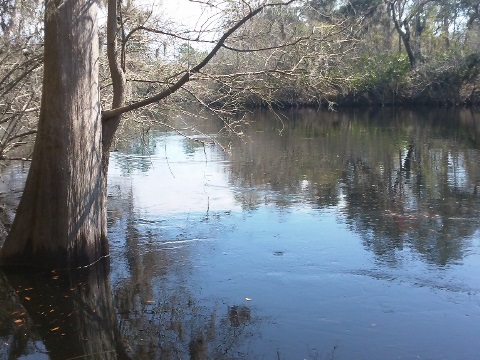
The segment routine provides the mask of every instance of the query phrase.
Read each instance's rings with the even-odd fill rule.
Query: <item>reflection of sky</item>
[[[239,210],[240,206],[234,201],[234,193],[228,185],[228,179],[226,174],[223,170],[225,163],[222,154],[218,154],[211,146],[197,147],[196,151],[185,154],[185,147],[180,136],[166,137],[166,146],[157,146],[151,157],[119,154],[121,153],[112,153],[109,175],[110,184],[114,184],[124,173],[130,173],[129,177],[133,190],[135,206],[140,209],[147,209],[150,214],[194,213],[211,211]],[[145,167],[140,164],[148,163],[147,171],[142,171]]]
[[[468,172],[467,173],[465,163],[462,153],[455,157],[450,153],[448,155],[448,182],[451,186],[455,188],[468,189],[469,182],[466,176],[467,176]]]

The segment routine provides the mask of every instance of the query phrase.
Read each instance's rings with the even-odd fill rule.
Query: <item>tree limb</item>
[[[103,111],[102,116],[104,121],[108,119],[130,111],[138,109],[148,105],[162,100],[174,93],[178,90],[190,80],[191,74],[197,73],[209,63],[210,61],[224,45],[226,40],[249,20],[268,7],[277,6],[285,6],[290,4],[297,0],[289,0],[285,2],[271,3],[265,4],[250,12],[241,19],[233,26],[223,34],[214,47],[201,62],[191,69],[173,84],[163,91],[145,99],[128,105]]]

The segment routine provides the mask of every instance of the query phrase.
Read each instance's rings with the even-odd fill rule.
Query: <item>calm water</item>
[[[321,113],[309,110],[277,114],[261,112],[251,115],[243,137],[228,139],[218,134],[223,125],[214,121],[176,119],[187,135],[192,124],[205,135],[192,135],[196,141],[172,132],[148,131],[112,153],[109,183],[109,226],[111,249],[111,271],[96,270],[75,275],[62,273],[32,275],[10,274],[0,277],[0,359],[261,359],[480,359],[480,113],[443,111],[394,112],[390,110],[350,113]],[[19,167],[6,181],[16,184],[26,171]],[[211,138],[222,142],[228,152],[210,144]]]

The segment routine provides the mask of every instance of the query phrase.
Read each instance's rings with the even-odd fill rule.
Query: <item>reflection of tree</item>
[[[202,237],[183,229],[179,231],[171,222],[167,227],[162,219],[139,213],[135,207],[133,193],[123,187],[121,191],[111,194],[109,206],[109,214],[116,219],[110,219],[110,237],[121,238],[125,242],[119,247],[115,244],[112,249],[112,266],[117,269],[119,278],[113,280],[113,300],[118,316],[118,328],[133,358],[140,359],[237,359],[251,358],[246,354],[242,354],[241,348],[255,331],[255,319],[250,309],[244,306],[233,306],[210,304],[208,300],[198,299],[195,292],[195,284],[189,284],[190,273],[194,270],[189,262],[190,248],[181,244],[187,239]]]
[[[12,359],[31,353],[47,353],[50,359],[84,358],[95,359],[119,359],[128,358],[118,334],[111,298],[108,264],[102,263],[94,267],[73,272],[46,273],[13,271],[5,272],[4,282],[0,285],[2,290],[11,289],[6,308],[13,311],[8,315],[13,326],[9,335],[11,344],[8,348],[8,358]]]
[[[461,240],[473,235],[479,225],[478,218],[479,198],[470,191],[466,191],[449,186],[446,182],[447,177],[439,177],[444,180],[439,184],[426,182],[421,170],[420,160],[418,158],[410,179],[400,173],[405,170],[399,167],[397,171],[379,173],[372,170],[366,171],[363,166],[351,166],[345,174],[345,199],[347,204],[345,211],[351,224],[363,234],[366,246],[382,259],[391,263],[396,261],[395,252],[408,246],[419,252],[426,261],[440,265],[445,265],[449,262],[461,260],[466,244]],[[363,177],[360,182],[357,177]]]
[[[23,354],[28,353],[28,349],[34,346],[36,340],[33,334],[29,336],[25,336],[24,328],[29,325],[24,317],[24,309],[19,303],[16,296],[9,289],[6,280],[1,273],[0,278],[0,297],[2,306],[0,306],[0,323],[2,326],[0,329],[0,339],[2,346],[0,349],[0,358],[5,359],[17,359]]]
[[[250,316],[232,320],[232,308],[242,308],[240,317],[250,312],[249,308],[238,306],[230,307],[225,314],[222,310],[202,306],[188,293],[188,289],[179,287],[178,289],[170,289],[169,294],[162,297],[144,301],[139,300],[128,303],[123,299],[123,309],[121,324],[121,332],[137,358],[168,359],[188,358],[193,359],[240,359],[249,358],[248,354],[242,354],[240,349],[254,332],[254,319]],[[128,313],[124,310],[128,308]]]
[[[0,339],[7,347],[0,351],[1,358],[16,359],[24,355],[45,354],[45,358],[58,359],[82,358],[95,359],[176,359],[180,358],[201,359],[242,359],[250,357],[241,350],[247,340],[255,334],[255,319],[250,308],[242,305],[224,306],[203,306],[184,282],[167,281],[179,275],[170,273],[169,265],[147,264],[139,251],[137,260],[129,264],[128,276],[114,286],[112,299],[109,274],[102,265],[75,272],[65,272],[36,274],[13,272],[0,279],[0,292],[2,307],[0,311],[1,328]],[[153,256],[159,253],[154,251]]]
[[[477,122],[464,113],[443,111],[422,113],[402,112],[390,113],[384,110],[374,110],[363,113],[345,114],[340,113],[328,114],[308,110],[303,112],[287,113],[282,123],[275,119],[268,113],[256,114],[248,144],[238,143],[232,150],[231,180],[237,189],[237,198],[246,208],[255,209],[261,203],[270,203],[283,207],[300,202],[319,208],[334,206],[340,207],[353,228],[362,234],[366,247],[370,249],[383,261],[395,264],[397,251],[408,247],[420,253],[425,261],[441,265],[461,260],[464,255],[465,239],[474,234],[480,223],[478,186],[480,182],[479,155],[478,136]]]
[[[118,151],[125,155],[116,156],[116,162],[120,168],[123,174],[128,174],[135,170],[143,172],[148,172],[150,169],[152,164],[151,157],[155,152],[159,142],[161,131],[158,129],[144,128],[142,127],[135,132],[133,131],[122,134],[127,138],[117,141],[116,148]]]

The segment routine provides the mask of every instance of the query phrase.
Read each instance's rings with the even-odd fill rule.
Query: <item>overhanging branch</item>
[[[199,64],[192,68],[173,84],[163,91],[145,99],[123,106],[109,110],[102,111],[102,115],[103,121],[113,117],[118,116],[124,113],[135,110],[162,100],[166,98],[177,91],[190,80],[191,74],[197,73],[208,64],[211,60],[224,45],[226,40],[249,20],[268,7],[281,6],[286,6],[298,0],[289,0],[284,2],[268,3],[261,6],[254,10],[252,10],[222,35],[214,47]]]

